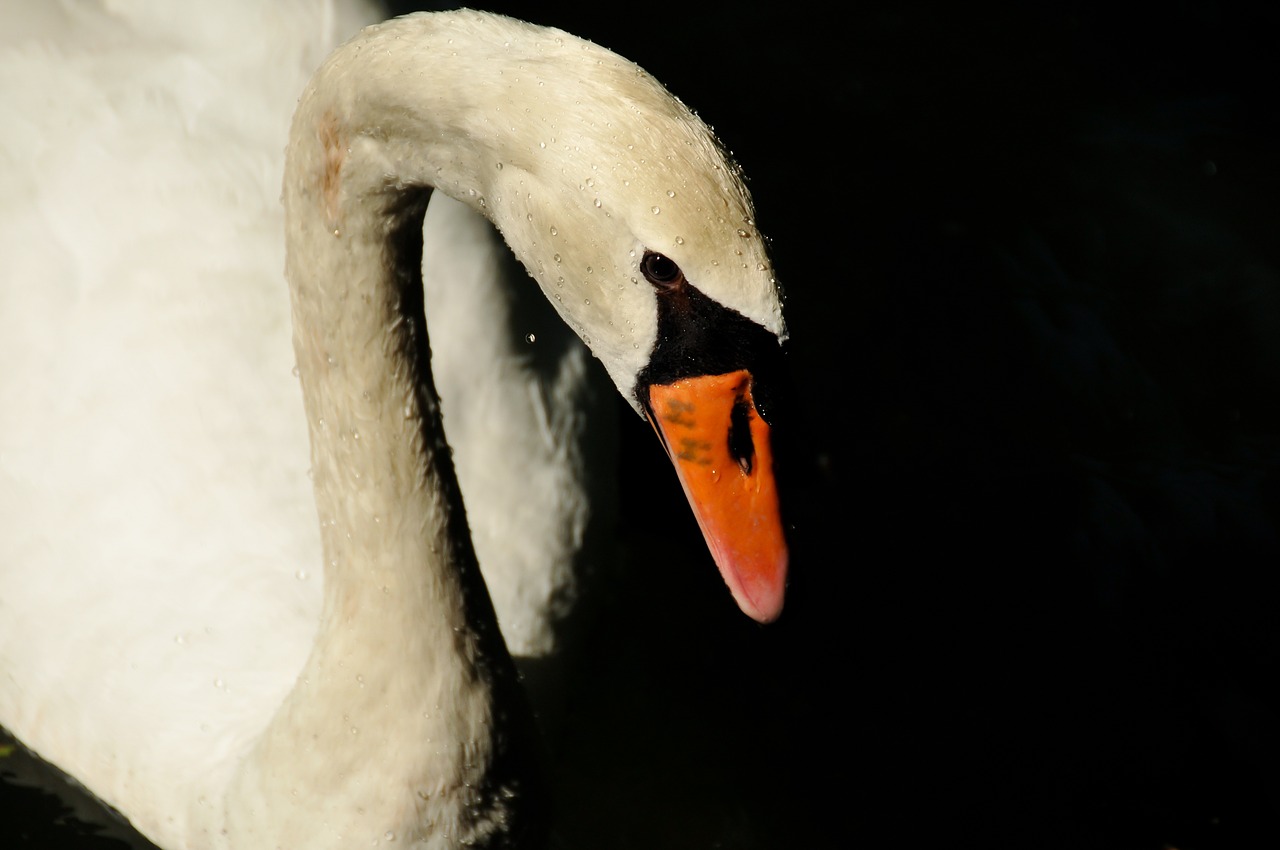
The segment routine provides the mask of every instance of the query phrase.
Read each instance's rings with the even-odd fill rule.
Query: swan
[[[131,240],[98,245],[97,209],[72,203],[90,174],[108,197],[129,197],[135,166],[157,155],[148,137],[116,116],[148,113],[146,81],[176,77],[214,103],[223,95],[201,66],[114,54],[135,83],[100,93],[82,77],[16,81],[0,102],[11,137],[0,188],[66,219],[29,215],[6,234],[7,280],[1,292],[0,459],[0,724],[121,813],[162,848],[328,847],[388,842],[424,847],[527,846],[541,834],[534,732],[473,549],[431,371],[420,281],[422,224],[431,195],[452,197],[442,216],[488,218],[566,324],[584,340],[630,406],[649,421],[667,450],[732,596],[750,617],[769,622],[781,611],[787,556],[772,471],[770,418],[785,327],[778,287],[740,175],[702,122],[637,66],[585,40],[500,16],[464,10],[406,16],[364,29],[321,64],[296,105],[286,150],[283,184],[286,287],[275,284],[263,158],[231,156],[223,174],[176,173],[149,189],[166,202],[127,222]],[[79,139],[63,169],[17,169],[12,151],[41,154],[39,114],[59,128],[87,117],[109,135]],[[215,155],[270,126],[201,125],[202,113],[180,108],[176,120]],[[173,219],[198,221],[210,199],[241,212],[235,220],[162,239]],[[183,21],[155,27],[157,38],[214,38],[214,31]],[[205,261],[194,281],[175,281],[168,272],[193,250]],[[64,115],[41,98],[62,84]],[[109,25],[91,30],[104,43],[126,39]],[[293,63],[308,64],[308,50],[291,44]],[[261,376],[274,363],[293,383]]]

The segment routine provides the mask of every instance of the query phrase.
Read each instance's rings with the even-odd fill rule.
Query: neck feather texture
[[[288,151],[284,195],[295,347],[310,431],[313,477],[324,551],[325,599],[314,649],[295,688],[252,752],[234,786],[228,832],[232,845],[321,832],[347,847],[392,839],[416,847],[521,846],[539,830],[525,821],[534,787],[531,723],[473,553],[431,377],[420,273],[422,215],[439,171],[432,163],[430,142],[415,150],[411,139],[436,139],[442,129],[404,101],[399,75],[368,42],[346,47],[320,71],[299,104]]]

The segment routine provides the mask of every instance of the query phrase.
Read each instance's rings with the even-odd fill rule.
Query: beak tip
[[[773,575],[776,580],[756,582],[750,589],[739,582],[729,581],[731,594],[742,612],[755,621],[763,625],[776,621],[781,615],[785,600],[785,568],[780,568]],[[727,579],[730,575],[729,571],[724,571]]]
[[[783,607],[780,599],[775,603],[765,606],[758,605],[738,597],[736,601],[741,611],[754,621],[762,625],[767,625],[775,621],[779,618]]]
[[[758,623],[765,625],[775,622],[779,617],[783,607],[779,605],[771,609],[759,609],[747,612],[750,617]]]

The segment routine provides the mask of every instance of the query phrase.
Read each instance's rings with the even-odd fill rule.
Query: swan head
[[[756,229],[751,199],[738,170],[708,127],[642,68],[603,48],[558,30],[520,25],[525,38],[517,42],[504,32],[502,73],[494,75],[495,62],[471,73],[490,76],[482,89],[487,104],[474,118],[489,117],[466,140],[470,146],[486,136],[494,139],[482,195],[462,195],[491,219],[563,317],[587,343],[632,407],[644,414],[641,377],[664,335],[659,325],[659,299],[673,288],[650,278],[654,254],[677,266],[687,286],[768,331],[779,346],[786,336],[779,290],[763,236]]]
[[[470,78],[483,81],[469,107],[466,157],[475,155],[477,141],[489,161],[478,164],[482,186],[458,195],[487,214],[562,316],[601,361],[625,399],[651,423],[672,460],[720,571],[742,610],[759,621],[773,621],[781,611],[788,562],[773,471],[770,405],[785,331],[780,290],[739,169],[704,122],[639,66],[601,47],[560,31],[499,20],[500,32],[485,32],[494,19],[461,19],[460,29],[491,46],[482,66],[468,70]]]

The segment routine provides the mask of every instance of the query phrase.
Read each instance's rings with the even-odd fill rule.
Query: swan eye
[[[641,270],[647,280],[656,288],[663,290],[672,290],[681,286],[685,280],[684,275],[679,266],[669,258],[659,253],[649,251],[644,254],[640,264]]]

